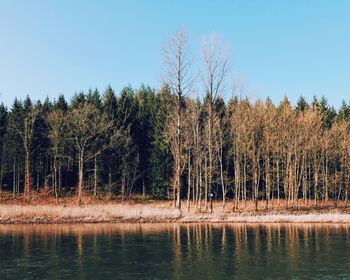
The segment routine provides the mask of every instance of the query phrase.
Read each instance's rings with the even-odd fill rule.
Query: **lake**
[[[61,225],[0,225],[0,279],[207,279],[350,279],[350,226],[345,225],[291,224],[252,225],[240,224],[80,224],[72,225],[65,224]]]

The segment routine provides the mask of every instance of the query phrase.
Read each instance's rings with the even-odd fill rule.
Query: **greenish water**
[[[339,225],[241,225],[199,224],[193,225],[161,224],[87,224],[85,225],[0,225],[0,279],[207,279],[350,279],[350,227]]]

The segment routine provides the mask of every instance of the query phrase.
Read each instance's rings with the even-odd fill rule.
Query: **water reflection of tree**
[[[346,241],[350,236],[350,225],[279,224],[275,225],[221,224],[101,224],[93,225],[0,225],[0,241],[5,238],[8,243],[1,243],[0,258],[0,269],[9,264],[11,257],[21,252],[19,257],[23,267],[19,270],[25,274],[33,259],[38,258],[38,248],[47,254],[46,260],[54,273],[67,266],[75,268],[78,274],[94,277],[100,267],[117,270],[121,273],[128,273],[140,265],[146,276],[165,270],[170,278],[194,277],[213,278],[224,277],[229,271],[232,277],[243,275],[254,278],[260,273],[265,273],[257,270],[259,266],[269,269],[272,279],[275,271],[283,269],[287,275],[298,272],[305,264],[327,263],[326,258],[341,261],[336,254],[337,249],[343,250],[350,246]],[[69,259],[71,253],[76,255],[76,260]],[[345,269],[340,267],[335,267],[331,269]]]

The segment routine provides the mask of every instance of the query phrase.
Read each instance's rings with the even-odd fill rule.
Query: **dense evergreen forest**
[[[111,196],[118,193],[122,199],[133,194],[143,194],[162,199],[174,198],[174,157],[172,153],[171,128],[174,97],[166,86],[158,92],[148,87],[142,87],[137,91],[128,86],[117,96],[109,86],[102,96],[97,90],[76,94],[68,105],[62,94],[53,103],[47,99],[43,102],[33,103],[29,97],[22,101],[15,99],[11,108],[0,107],[1,166],[0,173],[0,187],[16,194],[49,187],[54,195],[59,196],[75,193],[79,187],[96,196]],[[285,198],[292,203],[298,198],[320,200],[335,199],[347,199],[349,195],[350,171],[350,135],[349,130],[350,106],[344,103],[337,112],[327,104],[326,98],[314,99],[310,105],[301,97],[294,108],[286,97],[277,107],[269,100],[251,102],[233,97],[226,103],[219,97],[213,105],[212,141],[211,150],[212,170],[209,169],[208,113],[209,99],[201,101],[187,98],[183,104],[184,112],[181,157],[181,196],[197,203],[206,203],[210,193],[219,199],[233,198],[237,201],[247,199],[276,199]]]
[[[227,71],[227,56],[211,41],[203,53],[205,69],[203,77],[203,91],[194,95],[195,81],[189,75],[190,63],[186,64],[187,55],[185,51],[186,41],[182,34],[178,33],[165,51],[166,81],[159,91],[143,85],[137,90],[129,86],[123,89],[117,95],[111,87],[100,93],[98,89],[78,93],[68,102],[62,94],[55,100],[32,101],[29,96],[23,100],[15,99],[11,107],[0,105],[0,193],[5,190],[13,192],[14,196],[23,194],[30,199],[31,192],[46,188],[56,197],[75,195],[80,200],[83,192],[98,197],[117,198],[123,200],[137,194],[152,198],[173,200],[176,207],[181,207],[181,199],[188,206],[192,204],[206,206],[211,198],[220,199],[224,206],[227,199],[234,201],[234,206],[240,201],[251,201],[265,200],[267,209],[272,200],[284,200],[287,206],[292,206],[301,199],[314,202],[332,200],[336,203],[340,200],[348,201],[350,180],[350,105],[345,103],[337,110],[330,106],[325,98],[314,98],[309,104],[302,96],[294,107],[286,97],[278,104],[271,103],[271,99],[252,101],[233,90],[232,97],[223,98],[223,86]]]

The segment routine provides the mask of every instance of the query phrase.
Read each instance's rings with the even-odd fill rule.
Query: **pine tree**
[[[126,195],[133,189],[134,185],[138,178],[139,156],[138,148],[136,145],[136,138],[135,131],[137,111],[137,104],[134,98],[135,91],[129,86],[122,90],[117,101],[117,117],[116,119],[117,125],[123,133],[121,140],[117,148],[118,162],[118,170],[121,182],[120,192],[122,200],[123,201]]]
[[[154,112],[151,117],[152,134],[151,137],[150,166],[150,172],[149,177],[151,190],[154,197],[159,199],[170,198],[170,192],[171,178],[173,170],[173,159],[166,140],[165,129],[169,112],[170,94],[170,89],[165,85],[156,96],[154,104]]]
[[[5,164],[5,137],[7,129],[7,109],[2,102],[0,105],[0,199],[1,201],[3,186],[3,180]]]
[[[303,96],[300,96],[297,102],[296,109],[298,111],[304,112],[308,107],[308,104],[306,100]]]

